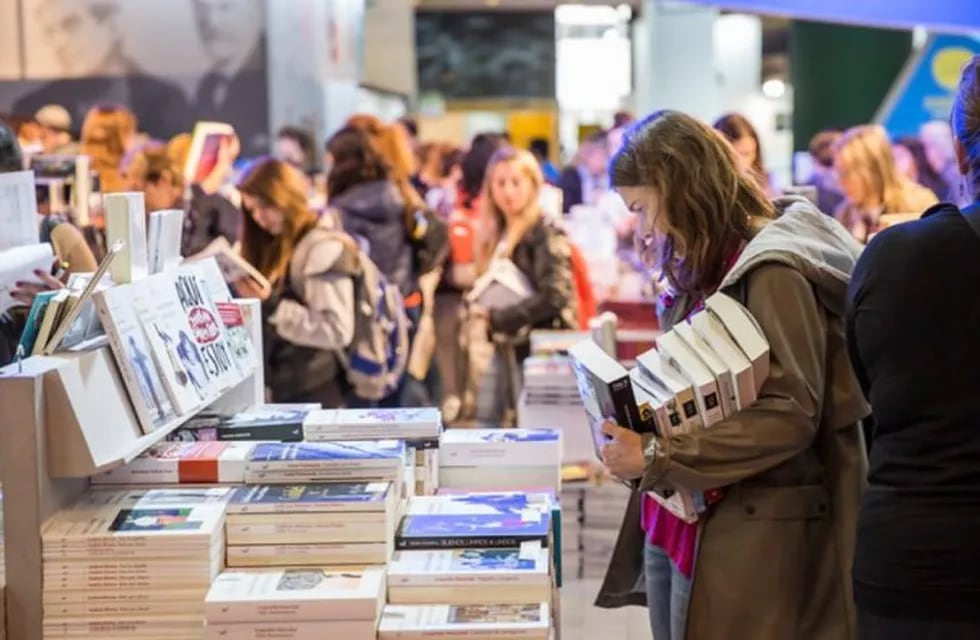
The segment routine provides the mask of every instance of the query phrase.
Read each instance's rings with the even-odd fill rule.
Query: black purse
[[[414,214],[409,238],[412,245],[417,274],[422,275],[442,266],[447,260],[449,253],[449,231],[447,223],[430,210],[426,209],[417,209]]]

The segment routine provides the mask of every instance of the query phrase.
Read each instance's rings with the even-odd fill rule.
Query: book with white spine
[[[332,441],[347,440],[397,439],[404,440],[430,440],[439,438],[443,428],[441,412],[435,408],[372,408],[368,409],[332,409],[313,411],[304,420],[304,433],[308,441],[328,440]]]
[[[547,550],[537,547],[523,551],[519,548],[487,549],[461,549],[422,551],[396,551],[388,568],[388,601],[393,604],[477,604],[488,602],[499,604],[520,604],[548,600],[551,589],[551,580],[549,570],[550,556]]]
[[[336,621],[290,622],[221,623],[207,624],[205,640],[324,640],[330,638],[336,638],[346,640],[376,640],[376,625],[375,621],[353,620],[340,620]]]
[[[758,392],[769,376],[769,345],[764,333],[751,313],[735,299],[719,292],[705,299],[706,309],[719,320],[733,340],[752,364],[755,387]]]
[[[246,460],[254,448],[256,443],[240,442],[165,442],[152,447],[131,462],[121,467],[93,476],[91,482],[97,485],[216,483],[240,484],[244,482]]]
[[[711,348],[730,370],[734,379],[735,394],[738,410],[749,407],[757,398],[758,394],[754,376],[753,365],[730,336],[721,321],[713,314],[705,311],[695,314],[690,321],[694,330]]]
[[[440,465],[445,467],[458,466],[549,466],[560,467],[562,454],[561,431],[556,429],[513,429],[449,429],[442,435],[440,446]]]
[[[655,348],[642,354],[637,357],[637,367],[644,381],[649,381],[649,384],[656,385],[655,393],[659,398],[661,389],[668,400],[668,408],[672,398],[675,411],[681,419],[679,429],[685,433],[692,432],[702,427],[702,421],[692,384],[685,380],[670,368],[664,364],[659,353]],[[635,378],[637,374],[630,374]]]
[[[228,570],[217,577],[206,598],[206,616],[209,623],[358,620],[376,622],[383,606],[386,587],[384,567],[374,567],[361,571],[333,571],[328,569],[307,567],[269,570]]]
[[[426,638],[463,638],[476,640],[505,638],[509,640],[548,640],[550,633],[550,616],[548,603],[534,604],[502,605],[389,605],[385,607],[378,631],[378,640],[420,640]]]
[[[360,566],[384,564],[388,562],[394,549],[392,541],[382,542],[358,543],[312,544],[250,545],[228,545],[227,550],[227,567],[335,566]]]
[[[703,426],[707,428],[723,419],[724,415],[722,410],[718,385],[713,374],[701,360],[693,349],[675,332],[671,331],[660,336],[656,347],[664,364],[692,385],[695,391],[695,399],[702,421]]]
[[[123,240],[124,244],[110,267],[110,273],[113,282],[120,285],[136,281],[146,277],[149,273],[147,249],[147,235],[144,196],[143,192],[121,192],[103,194],[103,203],[107,246],[111,246],[118,240]]]
[[[738,404],[735,381],[732,372],[721,358],[716,354],[712,348],[694,329],[689,323],[683,322],[675,325],[674,330],[697,355],[700,360],[711,372],[714,376],[718,387],[719,399],[724,417],[728,417],[734,414],[738,408]]]

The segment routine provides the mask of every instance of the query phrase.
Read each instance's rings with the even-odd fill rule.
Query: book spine
[[[290,424],[270,424],[242,427],[217,426],[216,431],[218,441],[266,441],[289,442],[302,442],[304,438],[302,425]]]
[[[396,469],[330,469],[308,470],[281,470],[259,471],[247,468],[245,472],[245,482],[251,484],[272,484],[311,483],[341,481],[384,481],[393,482],[402,480],[405,472],[404,468],[400,467]]]
[[[484,536],[406,536],[398,534],[395,539],[395,550],[431,550],[473,548],[503,548],[520,547],[522,542],[540,541],[543,546],[547,546],[547,538],[536,535]]]
[[[443,466],[534,466],[549,465],[560,466],[561,453],[560,440],[537,442],[479,442],[445,443],[441,447],[440,460]]]
[[[383,515],[386,509],[386,503],[375,501],[367,502],[336,502],[308,503],[286,502],[238,504],[230,504],[227,509],[229,517],[236,515],[282,514],[293,513],[301,514],[322,513],[377,513],[379,517]]]
[[[646,421],[641,416],[635,398],[629,376],[625,376],[610,383],[609,388],[615,411],[615,418],[618,425],[632,430],[639,433],[657,432],[657,426]]]
[[[402,425],[392,424],[370,425],[326,425],[306,424],[303,428],[307,441],[348,441],[393,439],[410,441],[431,442],[437,442],[441,431],[438,425]]]
[[[485,570],[471,572],[451,573],[446,572],[432,573],[423,571],[401,574],[388,574],[388,587],[400,586],[408,588],[416,587],[453,586],[474,588],[487,587],[538,586],[542,584],[546,586],[549,580],[546,572],[518,571],[500,571]]]

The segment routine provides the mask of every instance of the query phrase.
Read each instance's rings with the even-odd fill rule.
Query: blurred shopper
[[[301,174],[288,164],[275,160],[263,160],[249,169],[239,184],[245,212],[241,248],[241,255],[273,283],[273,293],[265,296],[248,278],[234,284],[240,296],[262,299],[264,330],[264,356],[265,374],[273,402],[317,402],[328,408],[344,406],[343,365],[338,355],[350,345],[354,334],[354,276],[356,269],[356,244],[347,237],[318,230],[318,216],[308,207]]]
[[[919,136],[925,148],[927,157],[933,169],[942,179],[948,190],[938,198],[952,202],[963,203],[970,201],[967,193],[965,198],[961,188],[962,183],[953,142],[953,134],[949,122],[938,120],[923,124],[919,132]]]
[[[276,139],[275,155],[278,159],[291,165],[305,175],[310,176],[316,171],[316,164],[313,137],[306,131],[298,127],[290,126],[285,126],[278,131]]]
[[[930,208],[920,220],[885,230],[871,242],[859,261],[849,291],[848,325],[851,356],[864,390],[872,404],[875,419],[868,485],[861,507],[853,578],[863,640],[966,640],[980,637],[980,610],[976,607],[980,584],[980,512],[976,509],[980,488],[980,442],[975,435],[980,413],[974,399],[980,380],[980,337],[975,329],[980,307],[976,287],[980,274],[980,57],[975,57],[965,68],[951,113],[959,171],[969,186],[970,205],[961,211],[949,203]]]
[[[550,141],[545,138],[535,138],[530,141],[529,150],[539,162],[545,181],[551,184],[557,185],[561,177],[561,173],[558,168],[551,160],[551,148]]]
[[[613,119],[613,129],[623,129],[628,127],[635,122],[635,116],[629,111],[622,110],[615,113]]]
[[[183,174],[173,163],[164,145],[155,145],[141,152],[134,160],[127,175],[130,180],[130,189],[143,191],[146,214],[159,210],[184,209],[184,185]]]
[[[577,205],[585,205],[594,206],[609,189],[609,182],[607,170],[609,159],[608,141],[605,132],[598,132],[588,137],[581,145],[573,165],[565,169],[561,174],[558,184],[563,193],[563,210],[567,212]]]
[[[448,221],[456,207],[459,196],[459,187],[462,177],[462,163],[464,156],[464,151],[447,145],[442,155],[439,170],[439,177],[434,187],[428,190],[425,198],[427,206],[442,219]]]
[[[43,147],[43,153],[50,155],[77,155],[79,148],[78,144],[72,139],[71,129],[72,121],[70,113],[63,106],[53,104],[42,107],[35,115],[35,120],[41,127],[41,140]]]
[[[721,290],[748,308],[770,344],[771,372],[755,402],[707,429],[643,437],[628,428],[607,424],[602,429],[612,439],[601,452],[608,471],[622,480],[638,480],[597,605],[611,607],[646,603],[656,640],[772,639],[853,640],[858,632],[848,577],[861,484],[864,477],[862,441],[857,423],[868,413],[846,355],[843,316],[845,289],[860,246],[805,198],[787,198],[771,202],[728,145],[709,126],[685,114],[663,110],[632,127],[610,167],[614,187],[643,219],[637,239],[651,265],[662,271],[671,291],[662,301],[661,327],[667,330],[701,308],[706,297]],[[703,495],[708,508],[693,525],[678,519],[647,495],[646,491],[693,491]]]
[[[895,165],[891,145],[883,128],[876,125],[866,125],[849,129],[835,145],[835,170],[845,198],[833,215],[861,242],[866,243],[870,237],[880,229],[882,214],[909,214],[919,212],[937,202],[935,195],[927,189],[900,175]]]
[[[137,120],[134,114],[124,107],[113,105],[101,105],[91,109],[86,116],[82,126],[81,139],[81,152],[91,157],[91,167],[99,175],[100,189],[104,194],[126,190],[126,180],[121,168],[124,157],[135,143],[137,130]]]
[[[842,133],[836,130],[827,130],[816,134],[811,140],[808,148],[813,164],[812,173],[806,184],[815,187],[817,191],[817,205],[820,211],[829,215],[833,215],[844,200],[844,195],[837,183],[834,167],[834,148]]]
[[[765,192],[770,193],[770,180],[764,162],[760,138],[755,128],[745,116],[737,113],[731,113],[723,116],[714,123],[714,128],[718,131],[732,144],[743,169],[749,171]]]
[[[901,173],[911,180],[927,188],[934,193],[937,199],[944,200],[950,195],[949,185],[933,167],[928,158],[925,146],[919,138],[912,136],[907,136],[898,140],[893,147],[897,164],[901,165],[898,160],[898,155],[903,152],[907,155],[905,171],[900,170]]]

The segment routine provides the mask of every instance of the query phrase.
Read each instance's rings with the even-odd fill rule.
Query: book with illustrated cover
[[[692,384],[684,379],[662,361],[660,354],[655,348],[639,355],[637,359],[637,366],[631,374],[632,379],[639,378],[646,389],[653,392],[655,396],[666,400],[668,409],[680,419],[680,431],[687,433],[692,432],[702,427],[702,421]]]
[[[551,592],[550,557],[546,549],[538,548],[523,552],[520,548],[499,548],[495,549],[452,549],[432,551],[396,551],[388,567],[388,601],[393,604],[477,604],[483,602],[493,602],[499,604],[518,604],[547,601]]]
[[[299,442],[303,440],[303,424],[310,410],[301,408],[277,407],[269,407],[263,406],[220,419],[215,426],[218,440],[264,440],[284,442]]]
[[[395,538],[396,550],[426,549],[519,547],[523,542],[537,541],[547,547],[550,531],[550,514],[528,511],[519,515],[505,514],[432,514],[408,515],[404,517]]]
[[[675,326],[674,331],[697,356],[714,377],[717,384],[719,398],[724,418],[733,415],[737,410],[738,402],[734,377],[731,371],[711,347],[693,328],[689,323],[683,322]]]
[[[601,431],[604,422],[610,421],[624,428],[628,428],[638,433],[657,432],[657,425],[642,421],[631,384],[628,371],[613,358],[606,353],[592,340],[588,339],[575,345],[569,352],[573,360],[580,395],[591,425],[596,457],[600,457],[601,448],[607,443],[608,439]]]
[[[737,409],[747,408],[757,399],[757,393],[752,364],[729,335],[724,326],[712,313],[704,311],[694,315],[691,320],[691,324],[694,330],[714,352],[730,371],[733,379]]]
[[[443,433],[440,444],[440,464],[444,466],[535,466],[540,465],[560,467],[562,455],[561,431],[557,429],[530,429],[512,428],[510,429],[450,429]]]
[[[307,416],[304,427],[307,440],[366,440],[382,438],[409,440],[419,440],[438,439],[442,431],[442,421],[441,412],[435,408],[370,408],[368,409],[339,409],[314,411]]]
[[[764,333],[751,313],[735,299],[719,292],[704,300],[707,311],[717,318],[727,331],[729,336],[753,365],[753,378],[757,393],[769,377],[769,345]]]
[[[378,640],[413,640],[438,637],[446,638],[490,639],[548,640],[550,633],[550,614],[548,604],[543,602],[538,604],[490,605],[485,604],[465,605],[389,605],[385,607],[378,630]]]
[[[669,368],[693,386],[699,413],[704,427],[710,427],[724,418],[718,384],[713,374],[695,352],[676,332],[672,331],[662,335],[658,341],[657,350],[660,354],[662,362]]]
[[[196,273],[203,281],[224,325],[227,338],[235,361],[242,375],[249,375],[260,362],[246,323],[242,306],[232,298],[232,294],[216,260],[204,260],[183,266],[179,271],[187,273]]]
[[[218,576],[206,597],[206,615],[209,623],[238,623],[242,622],[362,620],[376,621],[383,606],[386,582],[384,567],[374,567],[359,571],[335,571],[311,567],[270,570],[229,570]]]
[[[321,513],[348,512],[369,512],[385,513],[393,508],[397,493],[390,482],[355,483],[306,484],[292,485],[249,485],[236,489],[227,507],[228,514]]]
[[[92,477],[92,484],[177,484],[240,483],[244,482],[245,464],[256,443],[202,442],[166,442],[153,446],[130,463]]]
[[[107,335],[117,364],[143,431],[149,433],[166,425],[176,418],[177,414],[164,383],[160,367],[155,358],[139,316],[132,302],[134,292],[129,285],[123,285],[109,288],[95,293],[94,298],[95,305]]]
[[[58,293],[56,290],[39,292],[35,297],[27,317],[24,328],[19,341],[17,351],[25,357],[32,354],[43,324],[45,320],[45,315],[51,301]],[[46,334],[50,335],[50,328]]]
[[[186,322],[191,331],[191,336],[196,343],[213,393],[220,393],[240,382],[243,377],[237,364],[229,341],[226,336],[224,324],[205,281],[196,271],[177,270],[168,275],[168,281],[172,279],[177,297],[186,316]]]

